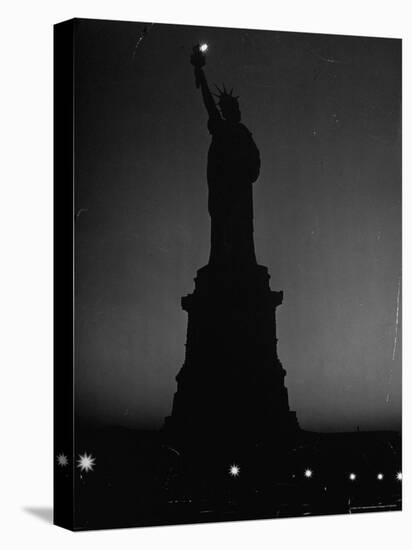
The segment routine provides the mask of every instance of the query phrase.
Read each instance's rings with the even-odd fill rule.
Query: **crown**
[[[215,94],[213,94],[214,96],[218,98],[218,102],[221,107],[227,105],[233,104],[234,102],[238,103],[239,96],[233,96],[233,88],[228,92],[225,86],[225,84],[223,84],[223,90],[221,89],[215,84],[215,86],[219,93],[219,95]]]

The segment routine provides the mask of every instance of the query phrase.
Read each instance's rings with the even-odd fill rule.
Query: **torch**
[[[191,56],[191,63],[195,68],[196,82],[196,86],[198,89],[200,85],[199,74],[199,70],[205,65],[206,61],[205,53],[208,49],[208,45],[205,43],[199,44],[193,47],[193,52]]]

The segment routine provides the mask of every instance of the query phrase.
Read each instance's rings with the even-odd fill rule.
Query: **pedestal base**
[[[188,324],[185,363],[176,378],[178,386],[174,399],[172,413],[165,421],[165,434],[179,447],[193,447],[213,445],[236,447],[255,446],[276,439],[288,437],[299,429],[295,413],[289,410],[287,390],[284,383],[285,373],[277,354],[276,319],[275,315],[276,307],[282,303],[283,293],[270,291],[267,267],[251,264],[235,272],[227,268],[207,266],[199,270],[195,283],[195,291],[182,299],[182,308],[188,312]]]

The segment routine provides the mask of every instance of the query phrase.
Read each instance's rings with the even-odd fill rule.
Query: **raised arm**
[[[200,87],[204,104],[210,118],[220,118],[220,114],[217,108],[211,92],[208,85],[207,80],[202,67],[204,66],[205,62],[205,57],[200,50],[198,45],[193,48],[193,52],[191,56],[191,63],[194,67],[194,70],[196,85],[198,88]]]

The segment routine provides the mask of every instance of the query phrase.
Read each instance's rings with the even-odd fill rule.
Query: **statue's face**
[[[233,101],[233,102],[225,104],[220,107],[222,115],[224,119],[230,122],[240,122],[241,118],[241,115],[238,103],[237,101]]]

